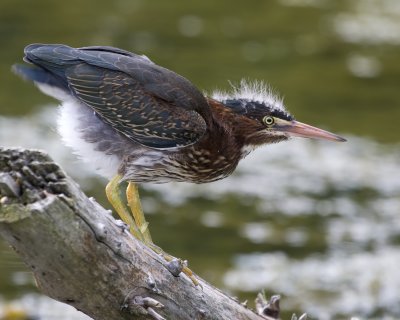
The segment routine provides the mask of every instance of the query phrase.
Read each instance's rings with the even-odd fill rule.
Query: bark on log
[[[167,262],[130,235],[125,225],[114,219],[111,214],[92,199],[86,197],[75,182],[70,179],[46,154],[36,150],[6,149],[0,148],[0,233],[17,252],[33,272],[40,290],[50,297],[73,306],[94,319],[219,319],[257,320],[266,319],[240,304],[203,280],[199,279],[201,286],[196,287],[184,274],[178,277],[172,276]]]

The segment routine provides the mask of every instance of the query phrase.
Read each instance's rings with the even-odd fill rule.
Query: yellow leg
[[[144,243],[148,245],[153,243],[148,227],[148,223],[145,219],[142,209],[139,196],[138,188],[136,184],[129,182],[126,191],[126,195],[129,206],[133,215],[134,220],[144,239]]]
[[[121,197],[119,185],[122,177],[123,176],[117,175],[106,185],[106,194],[109,201],[112,205],[121,219],[130,226],[130,232],[138,239],[144,243],[155,252],[163,256],[166,261],[173,261],[174,257],[166,253],[159,247],[153,243],[148,227],[148,222],[146,222],[141,206],[137,186],[133,183],[129,183],[126,192],[127,199],[131,212],[129,211]],[[191,270],[186,265],[182,267],[182,272],[187,275],[196,286],[200,284]]]
[[[144,241],[144,237],[138,228],[131,214],[121,198],[119,184],[122,177],[120,175],[116,175],[106,186],[106,194],[109,201],[116,211],[119,216],[125,223],[129,225],[131,233],[139,240]]]

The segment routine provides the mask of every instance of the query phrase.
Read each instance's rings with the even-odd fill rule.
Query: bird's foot
[[[178,277],[182,271],[192,282],[195,286],[199,286],[202,287],[195,275],[192,271],[187,265],[187,261],[173,257],[173,256],[165,252],[159,247],[153,243],[145,243],[146,245],[156,253],[160,255],[168,262],[166,266],[167,268],[171,273],[173,276]]]
[[[126,196],[128,204],[128,208],[124,203],[121,196],[119,187],[122,177],[118,174],[109,182],[106,188],[106,193],[109,201],[123,221],[128,225],[130,233],[136,238],[142,242],[156,253],[162,256],[167,262],[166,268],[175,276],[179,276],[181,272],[190,278],[195,286],[200,285],[192,271],[187,267],[187,263],[185,261],[176,258],[166,253],[159,247],[153,243],[148,227],[148,223],[145,219],[141,206],[137,186],[133,183],[129,183],[126,192]]]

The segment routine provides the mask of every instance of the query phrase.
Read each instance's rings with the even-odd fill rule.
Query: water
[[[398,96],[400,7],[396,0],[337,1],[315,0],[248,1],[233,7],[229,1],[203,1],[197,4],[159,1],[69,2],[54,4],[50,1],[39,0],[34,4],[4,1],[0,5],[0,37],[8,47],[0,52],[0,78],[2,85],[0,96],[0,145],[43,148],[76,179],[85,191],[107,207],[103,189],[105,183],[73,156],[70,150],[61,145],[54,128],[57,110],[53,102],[9,73],[9,66],[20,59],[23,46],[31,42],[62,42],[78,46],[93,44],[111,44],[148,55],[151,59],[186,76],[208,93],[215,88],[229,90],[228,79],[236,83],[243,77],[267,80],[284,95],[284,100],[298,120],[330,129],[348,138],[348,142],[340,144],[299,139],[258,149],[242,162],[233,177],[207,185],[172,184],[143,186],[143,203],[156,243],[172,254],[189,260],[192,269],[210,282],[242,300],[253,301],[257,292],[263,289],[270,294],[282,294],[285,314],[307,312],[316,319],[359,318],[400,318],[400,247],[400,157],[398,120],[400,113],[400,100]],[[20,308],[37,315],[31,306],[40,302],[42,319],[54,319],[55,311],[69,315],[64,319],[81,319],[82,315],[59,311],[61,306],[37,294],[31,274],[5,244],[0,242],[0,309]]]

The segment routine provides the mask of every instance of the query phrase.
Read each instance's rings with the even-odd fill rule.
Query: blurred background
[[[242,78],[264,80],[282,96],[289,110],[298,120],[330,130],[349,138],[347,143],[339,144],[298,139],[257,150],[242,162],[232,177],[207,185],[170,184],[166,185],[142,185],[143,204],[155,242],[171,254],[188,260],[191,269],[211,283],[252,306],[257,292],[264,289],[267,295],[281,294],[284,320],[293,312],[307,312],[312,319],[367,318],[400,319],[400,131],[398,123],[400,116],[400,2],[396,0],[282,0],[233,2],[229,1],[126,0],[106,1],[1,0],[0,5],[0,84],[0,145],[32,147],[46,150],[81,185],[85,192],[107,207],[104,194],[105,181],[98,177],[61,144],[56,132],[57,102],[10,73],[11,65],[22,60],[24,46],[34,42],[67,44],[73,46],[110,45],[146,55],[156,63],[173,70],[189,79],[204,92],[211,93],[214,89],[231,90],[229,82],[238,83]],[[0,239],[0,318],[14,310],[22,310],[41,319],[88,319],[78,312],[38,294],[31,274],[13,251]]]

